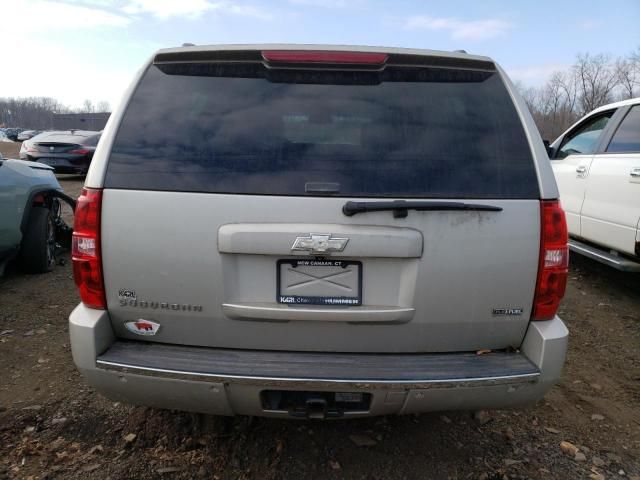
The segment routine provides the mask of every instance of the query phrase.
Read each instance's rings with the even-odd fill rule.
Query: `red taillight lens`
[[[74,149],[69,152],[71,154],[87,155],[90,151],[87,149]]]
[[[336,64],[369,64],[380,65],[386,62],[388,55],[383,53],[353,52],[329,51],[307,51],[285,50],[270,50],[268,51],[262,51],[262,55],[265,60],[269,62],[298,63],[313,63]]]
[[[97,309],[106,309],[106,302],[104,284],[102,273],[102,266],[100,246],[100,226],[102,191],[98,189],[83,188],[82,192],[77,201],[75,212],[74,229],[72,239],[72,257],[74,277],[82,301],[86,306]]]
[[[565,215],[558,200],[541,202],[541,244],[539,268],[533,309],[532,320],[550,320],[556,315],[560,302],[564,296],[568,273],[568,235]]]

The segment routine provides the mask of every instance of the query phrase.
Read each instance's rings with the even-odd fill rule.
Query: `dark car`
[[[3,128],[2,130],[8,139],[14,141],[14,142],[18,140],[18,135],[24,130],[21,128]]]
[[[60,131],[44,132],[30,139],[23,142],[20,152],[21,159],[39,162],[53,167],[56,173],[86,173],[88,169],[100,137],[101,132],[92,131],[70,130],[68,131]]]

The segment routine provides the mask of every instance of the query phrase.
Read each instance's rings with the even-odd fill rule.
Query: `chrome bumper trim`
[[[97,359],[96,364],[106,370],[126,374],[139,374],[158,377],[241,384],[262,385],[274,387],[278,386],[296,388],[304,386],[314,387],[355,388],[359,389],[378,388],[401,388],[414,389],[471,387],[533,383],[538,381],[540,373],[531,373],[486,377],[451,379],[426,379],[404,380],[305,378],[272,377],[183,371],[127,364]]]

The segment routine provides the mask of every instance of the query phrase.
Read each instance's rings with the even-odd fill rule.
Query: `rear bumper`
[[[414,413],[443,410],[517,407],[538,401],[559,378],[566,353],[568,331],[560,319],[531,323],[519,352],[498,352],[479,356],[474,354],[343,354],[233,350],[165,345],[155,343],[123,341],[115,338],[107,312],[88,309],[81,304],[70,315],[70,334],[74,362],[90,384],[110,398],[136,404],[221,415],[288,416],[287,412],[266,409],[261,402],[261,392],[267,390],[371,393],[371,403],[365,411],[345,412],[345,416],[361,416]]]
[[[92,160],[82,156],[75,157],[71,156],[59,156],[53,155],[39,154],[31,157],[27,156],[30,160],[47,165],[52,167],[56,173],[86,173]]]

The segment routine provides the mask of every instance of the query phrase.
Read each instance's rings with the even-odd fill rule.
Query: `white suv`
[[[560,192],[562,205],[566,213],[571,249],[620,270],[640,272],[640,97],[603,106],[586,115],[557,139],[550,147],[550,158]]]

